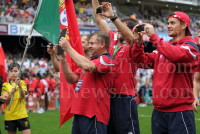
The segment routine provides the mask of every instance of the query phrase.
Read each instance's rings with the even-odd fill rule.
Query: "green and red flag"
[[[6,82],[7,78],[6,80],[6,59],[3,48],[2,49],[1,41],[0,43],[0,76],[2,77],[2,81],[5,82]]]
[[[60,37],[61,33],[65,32],[65,38],[69,41],[71,45],[76,51],[82,55],[84,55],[84,53],[81,42],[80,34],[76,18],[73,1],[71,0],[42,0],[42,2],[40,10],[38,16],[35,21],[34,25],[34,29],[40,33],[44,37],[53,44],[58,44],[58,41]],[[63,73],[62,72],[62,66],[60,66],[60,119],[60,127],[68,120],[74,115],[70,113],[72,104],[73,92],[74,87],[75,89],[75,85],[70,85],[67,83]],[[72,71],[74,71],[78,68],[74,62],[67,53],[66,59]]]

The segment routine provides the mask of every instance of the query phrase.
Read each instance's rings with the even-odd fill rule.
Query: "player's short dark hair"
[[[36,75],[40,80],[42,78],[40,74],[41,73],[37,73]]]
[[[41,79],[45,79],[46,78],[44,74],[41,76]]]
[[[29,76],[35,77],[35,74],[34,73]]]
[[[125,18],[121,20],[122,22],[127,24],[127,26],[129,29],[133,29],[138,23],[137,20],[136,20],[132,18],[128,17],[129,18]]]
[[[8,71],[10,71],[15,67],[17,67],[19,71],[20,65],[18,63],[14,62],[10,64],[8,68]]]
[[[28,73],[24,73],[24,77],[28,78]]]
[[[97,40],[100,42],[105,42],[107,50],[109,48],[110,44],[110,37],[109,37],[107,32],[102,31],[98,31],[93,33],[90,35],[90,38],[95,35],[97,35]]]
[[[48,73],[45,73],[43,75],[45,79],[48,75],[46,74]]]

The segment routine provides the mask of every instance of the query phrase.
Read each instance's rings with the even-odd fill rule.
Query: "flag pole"
[[[31,37],[32,39],[32,34],[34,27],[35,20],[37,19],[39,13],[42,3],[43,0],[39,0],[39,3],[37,8],[36,15],[34,18],[34,20],[32,24],[30,33],[28,37],[26,39],[27,43],[26,41],[26,45],[22,60],[19,71],[18,77],[20,77],[21,76],[21,72],[25,58],[28,48],[29,44],[30,46]],[[8,111],[10,111],[10,108],[12,104],[13,96],[14,98],[14,93],[12,93],[12,94],[8,108]],[[20,110],[22,107],[22,96],[20,91]],[[14,88],[16,88],[17,84],[16,86],[16,83]]]

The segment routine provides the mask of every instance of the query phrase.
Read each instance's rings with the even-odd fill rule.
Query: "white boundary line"
[[[137,115],[140,117],[151,118],[151,115]],[[194,119],[200,121],[200,118],[196,118]]]

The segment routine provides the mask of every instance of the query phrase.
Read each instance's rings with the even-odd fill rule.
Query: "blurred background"
[[[111,2],[113,7],[114,12],[122,19],[123,18],[130,17],[136,19],[139,23],[143,23],[143,22],[152,24],[155,27],[156,33],[166,41],[170,39],[168,36],[168,32],[167,25],[168,15],[176,11],[180,11],[184,12],[188,14],[191,20],[191,29],[195,42],[200,46],[200,40],[198,37],[198,29],[200,29],[200,0],[132,0],[100,0],[100,2]],[[6,60],[6,72],[9,64],[16,60],[20,65],[25,47],[26,42],[26,38],[30,32],[32,22],[33,22],[39,0],[0,0],[0,42],[5,54]],[[22,69],[23,74],[30,75],[40,73],[42,76],[48,74],[52,74],[54,79],[57,81],[55,85],[59,85],[60,79],[59,73],[54,72],[50,58],[46,50],[46,48],[48,41],[44,38],[38,32],[34,31],[32,40],[27,53],[23,68]],[[77,19],[81,35],[90,34],[95,31],[99,30],[96,23],[94,18],[91,0],[73,0]],[[140,107],[146,107],[147,105],[152,103],[151,96],[152,80],[153,70],[148,70],[138,69],[135,77],[136,87],[138,91],[145,88],[145,96],[137,100]],[[147,113],[140,114],[140,112],[145,112],[139,107],[139,117],[141,122],[144,123],[144,129],[146,120],[142,120],[145,116],[148,120],[147,125],[150,125],[149,118],[151,111],[147,114]],[[152,45],[145,46],[145,52],[152,52],[154,49]],[[109,25],[112,30],[116,30],[116,27],[111,23],[109,19],[106,19]],[[148,131],[141,129],[143,134],[147,134],[150,133],[150,126],[148,126]],[[59,87],[56,87],[57,91],[54,93],[56,98],[59,92]],[[59,101],[57,97],[56,100],[56,107],[59,108]],[[3,121],[1,119],[0,123],[1,129],[3,129]],[[152,110],[153,106],[148,107],[148,109]],[[0,114],[4,112],[1,108]],[[197,117],[197,124],[200,120]],[[139,103],[144,100],[144,103]],[[35,115],[31,115],[32,118]],[[71,125],[67,127],[71,128]],[[1,115],[0,120],[1,118],[3,119]],[[40,120],[40,117],[37,118]],[[200,129],[198,132],[200,133]],[[57,133],[56,131],[53,133]]]

